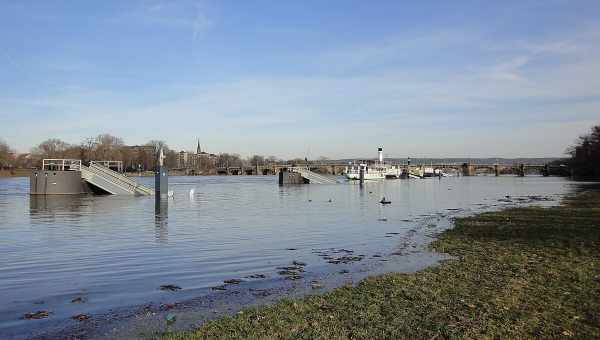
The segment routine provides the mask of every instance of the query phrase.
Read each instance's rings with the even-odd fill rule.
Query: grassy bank
[[[431,338],[600,338],[600,191],[588,191],[577,195],[557,208],[521,208],[488,213],[457,220],[455,228],[444,233],[431,245],[436,250],[449,253],[458,259],[412,274],[393,273],[366,279],[355,287],[345,286],[323,295],[294,300],[284,300],[274,305],[247,309],[237,315],[208,322],[199,330],[164,335],[164,339],[245,338],[273,339],[278,338],[368,339]]]

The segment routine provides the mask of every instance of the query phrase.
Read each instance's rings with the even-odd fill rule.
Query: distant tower
[[[198,138],[197,147],[196,153],[199,155],[201,153],[201,149],[199,141],[199,140]]]
[[[379,163],[383,163],[383,148],[381,147],[378,148],[378,153]]]

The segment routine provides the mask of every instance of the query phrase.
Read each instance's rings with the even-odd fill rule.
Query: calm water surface
[[[361,190],[357,184],[277,186],[275,177],[170,177],[170,187],[176,193],[163,216],[155,216],[154,197],[98,196],[64,197],[34,197],[28,195],[28,178],[0,178],[0,333],[18,335],[21,330],[81,313],[102,313],[114,308],[172,299],[174,293],[158,290],[160,285],[175,284],[183,288],[176,295],[181,298],[206,294],[209,287],[221,284],[224,279],[260,274],[277,280],[277,266],[289,265],[291,259],[307,262],[307,270],[339,270],[339,266],[327,263],[314,252],[327,248],[349,249],[368,258],[378,254],[390,254],[408,241],[424,244],[430,235],[429,231],[441,217],[449,217],[529,202],[525,196],[535,195],[547,197],[554,201],[536,201],[535,204],[555,204],[560,196],[572,190],[570,182],[559,178],[527,177],[464,177],[420,180],[402,180],[368,183]],[[47,320],[22,320],[23,313],[43,309],[53,312]],[[384,196],[393,202],[384,207],[378,202]],[[70,302],[77,297],[85,298],[85,303],[78,304]],[[142,178],[150,185],[153,178]],[[188,195],[193,187],[195,195]]]

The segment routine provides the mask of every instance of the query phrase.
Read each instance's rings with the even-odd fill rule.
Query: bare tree
[[[159,140],[150,140],[150,141],[146,143],[146,145],[153,146],[155,151],[155,156],[157,156],[160,151],[161,147],[162,148],[164,153],[166,154],[168,150],[170,150],[168,146],[165,141]]]
[[[265,160],[264,156],[256,155],[254,155],[248,158],[248,163],[252,166],[257,166],[265,164]]]
[[[14,154],[12,150],[6,142],[2,140],[0,140],[0,168],[13,166],[14,162],[13,156]]]
[[[95,146],[94,157],[99,160],[122,160],[121,150],[124,145],[123,139],[106,133],[97,136],[95,140]]]
[[[37,146],[32,149],[32,153],[39,158],[63,158],[65,154],[65,151],[69,148],[69,144],[59,139],[55,138],[51,138],[45,141],[44,141]]]

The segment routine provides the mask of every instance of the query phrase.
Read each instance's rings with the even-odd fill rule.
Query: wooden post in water
[[[498,164],[494,164],[494,170],[495,176],[499,176],[499,166]]]

